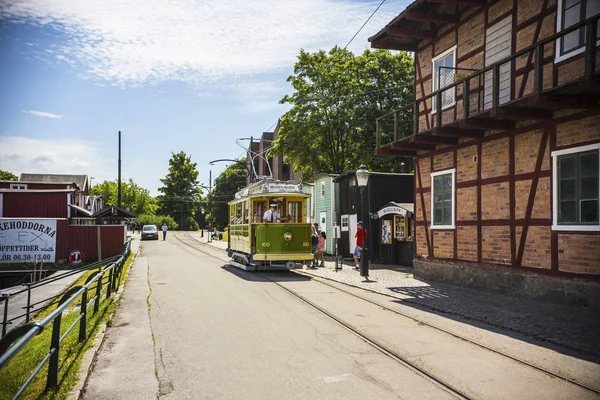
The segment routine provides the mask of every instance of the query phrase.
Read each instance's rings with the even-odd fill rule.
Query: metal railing
[[[70,332],[79,324],[78,340],[81,344],[87,340],[87,320],[89,308],[93,306],[93,315],[98,312],[105,291],[104,300],[111,298],[113,292],[117,292],[121,282],[123,267],[130,253],[130,240],[125,245],[124,251],[117,260],[113,262],[103,269],[89,276],[84,285],[72,287],[59,299],[57,308],[48,315],[39,321],[26,323],[8,332],[0,341],[0,371],[17,355],[22,351],[33,338],[42,333],[45,327],[52,324],[52,331],[50,348],[41,361],[15,394],[13,399],[18,399],[46,364],[48,364],[46,390],[56,387],[58,383],[59,365],[59,355],[61,344]],[[63,312],[81,296],[81,302],[77,305],[80,309],[79,314],[73,323],[67,329],[61,336],[61,323]],[[91,290],[94,294],[88,301],[88,295]]]
[[[83,266],[83,267],[70,270],[58,276],[51,276],[32,283],[25,283],[23,288],[15,291],[0,293],[0,304],[4,302],[4,308],[2,318],[0,325],[2,326],[1,333],[1,337],[6,335],[8,326],[13,324],[16,321],[25,317],[25,322],[29,322],[32,314],[42,311],[46,308],[55,304],[57,300],[61,295],[60,293],[38,301],[33,303],[31,302],[32,294],[35,289],[60,280],[67,278],[85,271],[96,269],[111,263],[123,255],[120,254],[94,263]],[[26,311],[22,314],[9,318],[9,313],[10,299],[27,291],[27,303],[25,307],[20,307]]]
[[[599,14],[576,24],[519,51],[469,76],[463,77],[446,86],[418,99],[412,104],[383,115],[376,120],[377,149],[407,136],[405,127],[408,122],[412,123],[411,134],[417,134],[461,120],[473,117],[495,108],[528,98],[541,98],[544,91],[585,78],[591,77],[597,72],[596,59]],[[584,65],[578,75],[564,82],[553,83],[558,78],[545,72],[545,66],[554,65],[557,45],[566,35],[585,28]],[[517,75],[522,77],[519,88],[507,86],[507,82],[517,82]],[[441,110],[435,110],[433,104],[442,104]],[[453,98],[453,102],[446,101],[449,95]],[[555,69],[550,69],[553,75]]]

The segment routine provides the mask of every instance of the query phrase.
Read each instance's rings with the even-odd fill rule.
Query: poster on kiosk
[[[37,261],[50,262],[55,262],[56,252],[56,239],[57,221],[52,219],[0,218],[0,263],[24,263]]]

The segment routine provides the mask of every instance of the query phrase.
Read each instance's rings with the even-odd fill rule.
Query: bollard
[[[6,336],[6,330],[8,323],[7,321],[8,317],[8,310],[10,294],[2,294],[1,297],[5,300],[3,318],[2,326],[3,324],[2,331],[2,336]]]
[[[47,378],[46,389],[50,389],[56,387],[58,382],[59,352],[60,348],[60,333],[62,313],[54,319],[50,349],[51,354],[48,367],[48,373]]]
[[[87,286],[81,296],[81,314],[79,334],[79,342],[81,343],[86,340],[87,332],[87,291],[88,293]]]
[[[369,269],[368,250],[365,246],[363,248],[360,255],[361,256],[360,263],[360,275],[364,277],[368,282]]]
[[[31,295],[31,284],[29,283],[27,283],[27,297],[26,316],[26,322],[28,322],[30,321]]]

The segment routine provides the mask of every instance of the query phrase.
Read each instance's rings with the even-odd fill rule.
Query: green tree
[[[202,192],[198,185],[197,176],[198,178],[197,164],[192,162],[190,157],[183,151],[176,154],[172,152],[172,156],[169,162],[169,173],[161,181],[164,186],[158,189],[162,194],[157,197],[160,209],[163,214],[171,216],[174,220],[178,222],[180,229],[188,229],[197,230],[198,226],[195,217],[197,212],[201,205],[201,196]]]
[[[283,155],[293,162],[294,169],[301,171],[304,179],[318,172],[339,173],[349,169],[357,169],[360,164],[364,164],[371,170],[391,172],[401,172],[403,162],[409,165],[404,168],[411,169],[412,159],[375,156],[375,119],[380,116],[410,103],[414,98],[413,82],[414,78],[413,59],[408,53],[402,52],[395,54],[382,50],[368,50],[357,56],[345,49],[335,47],[328,52],[322,51],[311,53],[302,50],[295,65],[294,72],[287,80],[293,87],[294,93],[283,98],[280,102],[293,107],[282,117],[278,139],[275,143],[274,153]],[[410,133],[410,125],[405,133]]]
[[[140,214],[135,220],[136,223],[141,226],[146,225],[156,225],[160,229],[163,223],[167,224],[168,229],[175,230],[179,227],[172,217],[163,215]]]
[[[227,203],[233,199],[236,192],[245,186],[247,173],[246,159],[243,159],[227,167],[215,180],[215,185],[213,190],[208,196],[205,208],[207,210],[206,223],[211,222],[215,228],[221,230],[228,225],[228,208]]]
[[[132,212],[139,215],[144,214],[154,215],[158,207],[156,200],[150,194],[148,190],[138,185],[131,179],[127,182],[122,182],[121,186],[122,196],[122,208],[129,208]],[[117,206],[118,202],[118,181],[105,181],[92,187],[90,194],[102,196],[105,205],[113,206]]]
[[[18,181],[18,177],[14,174],[8,171],[0,170],[0,180],[13,181]]]

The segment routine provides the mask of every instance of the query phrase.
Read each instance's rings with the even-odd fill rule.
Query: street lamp
[[[364,165],[361,165],[359,169],[355,172],[356,181],[357,185],[360,189],[361,213],[364,218],[364,214],[365,216],[364,209],[365,205],[364,196],[364,190],[368,183],[369,177],[369,173]],[[361,256],[360,275],[365,277],[366,281],[369,281],[368,276],[369,263],[368,258],[368,250],[365,235],[365,227],[363,224],[362,233],[362,243]],[[367,236],[368,238],[368,231]]]

